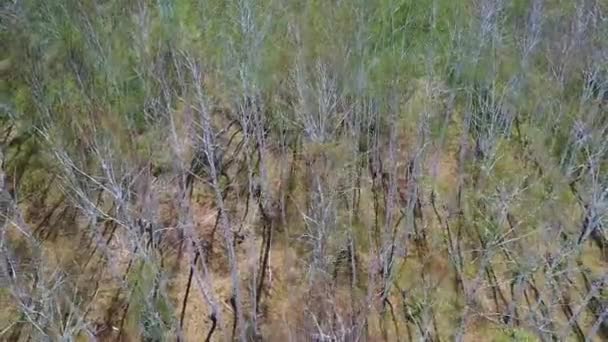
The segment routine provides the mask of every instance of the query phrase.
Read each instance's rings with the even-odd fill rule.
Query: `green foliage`
[[[540,339],[532,333],[522,329],[513,328],[515,329],[505,329],[500,331],[497,336],[492,339],[492,341],[497,342],[517,341],[518,342],[530,342],[539,341]]]
[[[590,71],[604,78],[607,46],[606,3],[562,0],[466,1],[442,0],[307,1],[277,0],[8,1],[0,10],[0,135],[5,190],[23,207],[46,213],[46,224],[76,225],[73,248],[89,248],[91,273],[106,271],[107,255],[130,256],[133,265],[120,290],[129,299],[128,324],[135,335],[147,340],[161,340],[178,331],[175,295],[166,285],[168,262],[179,277],[185,268],[174,254],[190,249],[192,240],[214,246],[198,281],[242,282],[245,321],[271,329],[296,324],[295,332],[330,331],[345,322],[373,321],[365,308],[381,307],[382,320],[394,319],[376,297],[392,300],[398,323],[410,327],[434,315],[443,320],[435,337],[453,336],[461,317],[472,308],[493,319],[491,340],[537,340],[524,329],[509,329],[499,321],[508,305],[487,303],[492,281],[506,288],[515,273],[527,279],[519,290],[530,297],[533,283],[543,291],[551,285],[542,270],[558,246],[573,246],[580,233],[581,217],[591,203],[604,210],[608,159],[606,143],[606,103],[599,99],[599,86],[589,84]],[[182,194],[194,151],[200,145],[226,143],[220,129],[233,124],[235,156],[224,177],[215,181],[224,196],[220,201],[209,180],[192,192],[205,191],[198,204]],[[310,294],[325,286],[327,304],[308,299],[298,319],[277,323],[286,314],[274,308],[303,304],[291,300],[276,306],[274,286]],[[324,265],[336,260],[351,240],[359,259],[356,284],[344,289]],[[257,226],[272,220],[272,259],[266,271],[277,276],[262,289],[260,307],[251,308],[261,267],[254,254],[270,238]],[[145,236],[133,222],[154,222],[164,244],[140,250]],[[204,303],[230,303],[233,294],[210,283]],[[518,299],[529,326],[543,320],[559,322]],[[221,304],[223,320],[214,339],[237,338],[226,331],[234,308]],[[229,227],[208,227],[217,209]],[[42,208],[60,196],[67,198],[65,208]],[[489,279],[480,267],[488,257],[496,279]],[[578,254],[587,266],[595,253],[568,253],[561,261]],[[232,247],[238,272],[225,272]],[[481,290],[460,289],[459,277]],[[25,233],[20,244],[39,245]],[[44,228],[45,220],[35,220],[29,226]],[[584,288],[578,275],[571,277],[577,288]],[[138,246],[137,253],[126,247],[125,240]],[[27,288],[35,277],[25,271]],[[337,294],[352,290],[348,301]],[[362,327],[344,327],[344,331],[363,331]],[[370,339],[375,339],[373,328],[365,327]],[[334,312],[316,312],[328,304]],[[293,254],[293,265],[280,258]],[[420,196],[414,206],[407,195]],[[577,241],[580,249],[596,248]],[[445,300],[428,301],[435,293]],[[585,91],[596,94],[593,100],[585,97]],[[238,241],[229,247],[230,233]],[[401,297],[409,290],[408,304]]]
[[[174,312],[164,296],[159,290],[159,273],[156,269],[156,265],[150,264],[143,262],[131,276],[129,280],[131,284],[130,288],[132,292],[129,301],[129,316],[133,324],[139,325],[141,338],[148,341],[162,341],[167,332],[171,330],[174,323]]]

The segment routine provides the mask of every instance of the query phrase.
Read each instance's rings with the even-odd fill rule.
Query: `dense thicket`
[[[235,0],[122,0],[6,0],[0,7],[0,304],[0,339],[9,341],[52,340],[292,340],[296,341],[421,340],[608,340],[608,3],[603,0],[353,0],[349,1]]]

